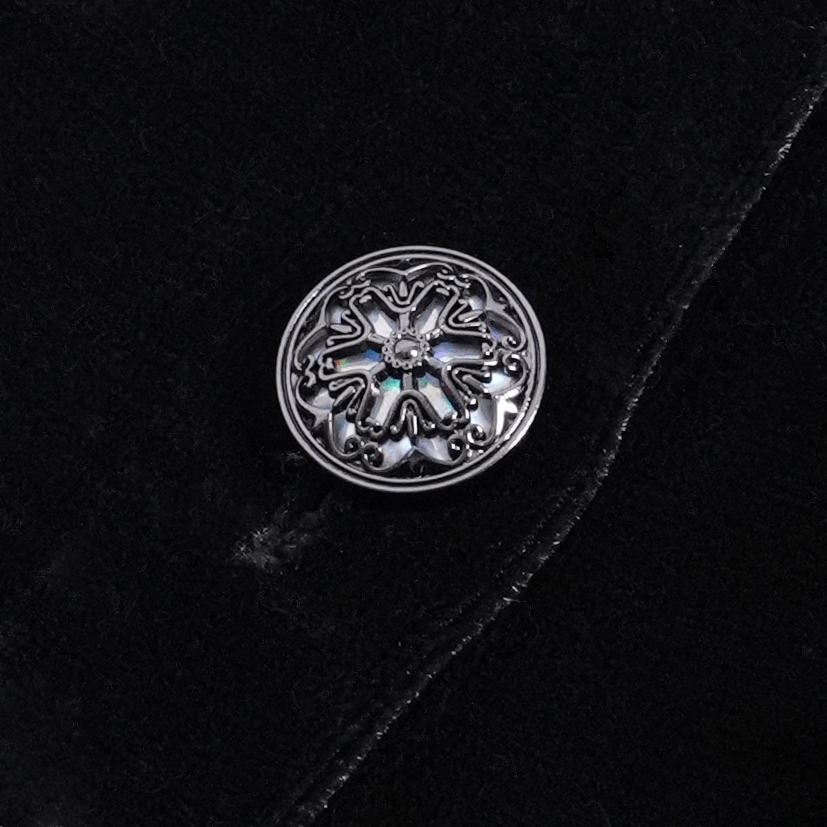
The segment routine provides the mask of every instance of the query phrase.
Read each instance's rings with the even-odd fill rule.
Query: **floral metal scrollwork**
[[[499,440],[523,410],[532,391],[529,380],[538,359],[524,321],[510,297],[490,279],[460,263],[423,256],[386,261],[357,270],[325,294],[302,320],[290,357],[291,386],[305,426],[319,446],[342,463],[377,476],[415,478],[471,462]]]

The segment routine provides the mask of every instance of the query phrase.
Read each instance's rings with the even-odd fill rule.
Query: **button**
[[[541,400],[545,379],[545,346],[538,319],[522,293],[501,272],[475,258],[453,250],[427,246],[387,248],[351,261],[328,275],[300,302],[284,333],[277,357],[276,380],[278,396],[286,422],[301,446],[326,469],[355,484],[377,490],[405,493],[435,489],[461,482],[492,466],[520,441],[533,420]]]

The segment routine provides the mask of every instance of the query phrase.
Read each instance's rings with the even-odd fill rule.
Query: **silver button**
[[[425,246],[409,246],[381,250],[357,259],[332,272],[307,295],[293,315],[282,338],[276,369],[277,392],[286,422],[302,447],[326,469],[353,483],[381,491],[418,492],[455,484],[488,468],[514,447],[529,427],[540,403],[545,379],[545,348],[539,321],[522,293],[501,273],[479,260],[454,250]]]

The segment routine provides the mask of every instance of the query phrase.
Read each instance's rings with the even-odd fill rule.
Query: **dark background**
[[[53,3],[15,2],[0,14],[0,284],[3,436],[0,499],[0,823],[1,827],[302,823],[293,805],[319,800],[328,753],[360,716],[380,713],[424,665],[427,651],[530,542],[584,462],[599,454],[608,424],[665,309],[713,240],[739,223],[752,191],[769,186],[691,306],[641,400],[608,478],[580,521],[516,602],[441,671],[319,815],[318,825],[824,824],[825,680],[825,486],[827,112],[817,107],[771,181],[764,174],[824,69],[827,13],[814,3],[646,3],[447,4]],[[273,376],[278,341],[295,304],[330,270],[363,253],[398,244],[430,244],[463,250],[499,268],[528,295],[546,332],[550,368],[542,409],[520,449],[469,485],[413,499],[359,490],[331,477],[300,453],[278,412]]]

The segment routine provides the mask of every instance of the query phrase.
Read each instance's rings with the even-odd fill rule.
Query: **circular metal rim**
[[[515,284],[494,267],[475,257],[453,249],[427,245],[404,245],[378,250],[349,261],[329,274],[306,295],[292,314],[281,339],[276,362],[276,388],[281,410],[289,429],[304,450],[318,463],[328,471],[354,485],[387,493],[417,493],[436,490],[460,483],[487,470],[511,451],[524,437],[535,418],[544,393],[546,376],[546,351],[543,331],[537,316],[528,300]],[[396,482],[376,478],[345,466],[340,466],[335,458],[324,452],[306,433],[292,398],[292,394],[284,384],[284,362],[286,353],[290,350],[299,327],[298,323],[308,306],[335,281],[345,273],[358,269],[370,262],[378,262],[385,258],[399,257],[401,253],[421,254],[433,253],[452,257],[461,262],[468,262],[486,274],[492,275],[510,291],[528,318],[537,353],[537,368],[533,386],[536,390],[529,401],[528,408],[509,438],[471,466],[462,466],[437,478],[406,479]]]

